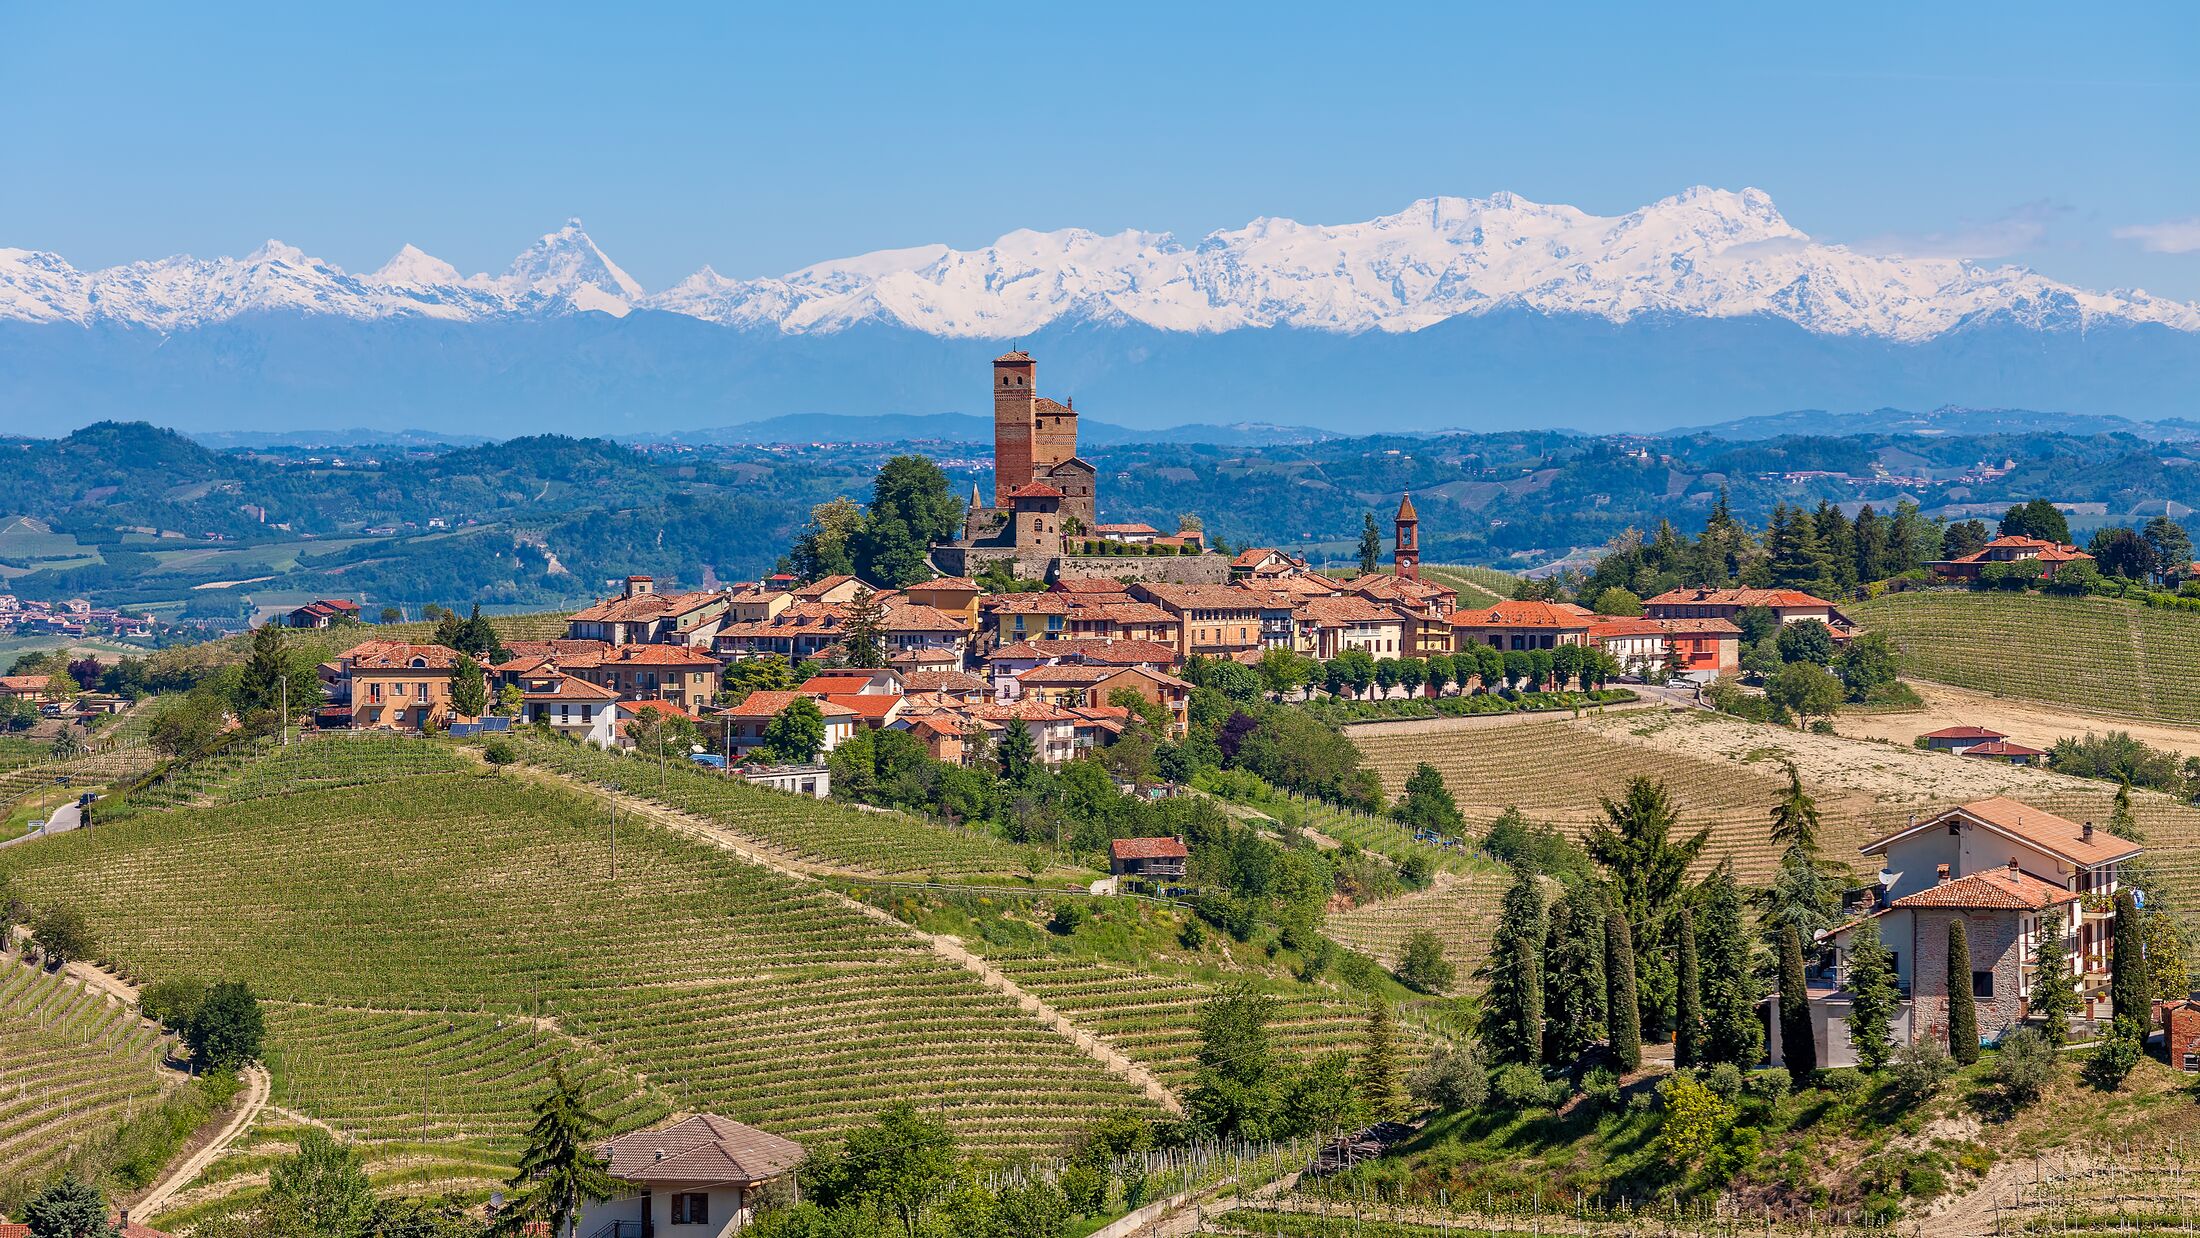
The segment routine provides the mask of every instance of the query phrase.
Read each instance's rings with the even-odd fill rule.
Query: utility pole
[[[280,682],[281,692],[281,708],[279,722],[282,746],[287,746],[288,740],[289,718],[287,707],[287,670]]]

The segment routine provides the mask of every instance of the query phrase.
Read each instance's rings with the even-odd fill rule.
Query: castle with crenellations
[[[1227,560],[1202,550],[1195,531],[1164,537],[1140,525],[1146,536],[1120,554],[1096,553],[1092,549],[1117,527],[1097,522],[1097,469],[1078,454],[1078,414],[1072,401],[1059,401],[1038,394],[1034,358],[1018,348],[993,360],[995,480],[991,505],[973,488],[961,538],[932,547],[934,567],[951,576],[970,576],[998,562],[1020,578],[1053,578],[1064,573],[1192,582],[1221,581],[1227,575]]]

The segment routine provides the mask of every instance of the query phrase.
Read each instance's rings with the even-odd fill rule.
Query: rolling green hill
[[[2200,723],[2200,614],[2146,607],[2118,599],[1934,590],[1897,593],[1843,608],[1860,624],[1888,635],[1904,656],[1904,673],[1965,688],[2159,721]]]

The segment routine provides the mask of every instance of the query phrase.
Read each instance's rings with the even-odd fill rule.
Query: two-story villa
[[[1812,976],[1811,1001],[1820,1065],[1854,1065],[1846,1021],[1853,1003],[1846,987],[1853,935],[1865,918],[1876,922],[1880,939],[1893,956],[1902,1001],[1894,1026],[1897,1044],[1947,1036],[1950,968],[1947,953],[1950,921],[1963,920],[1970,957],[1957,971],[1968,974],[1982,1040],[1994,1043],[2028,1017],[2031,989],[2041,967],[2067,967],[2076,977],[2088,1016],[2104,1011],[2120,868],[2142,853],[2137,843],[2010,799],[1996,796],[1950,809],[1864,845],[1864,854],[1881,858],[1883,868],[1852,920],[1820,938],[1830,950]],[[1775,1026],[1773,1061],[1780,1061]]]

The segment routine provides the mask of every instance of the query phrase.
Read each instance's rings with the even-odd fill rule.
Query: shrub
[[[2143,1052],[2145,1030],[2135,1019],[2120,1017],[2115,1020],[2112,1035],[2090,1053],[2083,1069],[2083,1077],[2088,1084],[2101,1091],[2112,1092],[2118,1089],[2135,1067]]]
[[[1691,1162],[1715,1146],[1721,1135],[1733,1123],[1734,1111],[1730,1104],[1691,1075],[1677,1074],[1668,1078],[1658,1089],[1662,1112],[1659,1140],[1667,1157],[1678,1163]],[[1737,1069],[1736,1089],[1739,1084]]]
[[[515,763],[518,759],[518,753],[511,741],[501,738],[489,739],[483,746],[483,756],[491,765],[500,767]]]
[[[2036,1101],[2053,1078],[2056,1068],[2054,1051],[2040,1031],[2030,1028],[2020,1028],[2003,1039],[1993,1067],[1993,1077],[2002,1089],[2004,1099],[2013,1107],[2023,1107]]]
[[[1744,1079],[1743,1088],[1744,1094],[1752,1098],[1770,1103],[1776,1102],[1787,1095],[1792,1089],[1792,1076],[1785,1067],[1775,1067],[1751,1072]]]
[[[1087,923],[1091,915],[1090,908],[1081,901],[1065,901],[1055,909],[1047,924],[1049,931],[1062,936],[1068,936]]]
[[[1709,1091],[1722,1100],[1730,1102],[1741,1096],[1744,1081],[1742,1071],[1733,1062],[1720,1062],[1699,1073],[1699,1082]]]
[[[1559,1086],[1547,1081],[1536,1068],[1516,1063],[1500,1068],[1490,1079],[1491,1096],[1500,1107],[1511,1110],[1550,1107],[1561,1099]]]
[[[1456,979],[1456,968],[1444,955],[1441,939],[1432,931],[1422,930],[1414,933],[1409,939],[1396,973],[1402,983],[1422,993],[1437,994],[1450,989]]]
[[[1622,1090],[1619,1078],[1613,1071],[1599,1067],[1589,1071],[1582,1080],[1580,1089],[1585,1101],[1607,1111],[1618,1104]]]
[[[208,986],[195,977],[177,977],[156,982],[143,990],[140,1001],[141,1012],[174,1031],[180,1031],[188,1026],[191,1019],[205,999]]]
[[[1446,1111],[1462,1111],[1480,1108],[1490,1095],[1490,1076],[1477,1052],[1470,1047],[1445,1046],[1435,1051],[1423,1066],[1412,1075],[1408,1082],[1409,1093],[1420,1104]]]
[[[1925,1040],[1901,1047],[1894,1052],[1889,1077],[1895,1094],[1906,1103],[1915,1104],[1933,1096],[1955,1069],[1955,1063],[1946,1050],[1935,1041]]]

